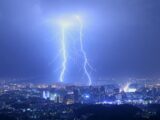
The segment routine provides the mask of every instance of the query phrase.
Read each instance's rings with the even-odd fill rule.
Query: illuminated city
[[[158,0],[0,0],[0,120],[160,120],[160,33],[160,1]]]

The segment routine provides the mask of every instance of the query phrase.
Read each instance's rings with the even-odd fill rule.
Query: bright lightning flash
[[[65,38],[65,30],[67,26],[68,28],[69,24],[69,23],[65,21],[62,21],[61,24],[62,29],[61,32],[62,37],[61,40],[62,54],[63,60],[62,65],[62,69],[60,75],[60,79],[59,77],[60,82],[64,82],[64,75],[66,70],[67,56],[66,51]]]
[[[80,43],[81,51],[83,55],[84,59],[83,68],[86,75],[88,79],[89,84],[88,82],[88,84],[89,86],[93,84],[92,83],[91,77],[88,71],[87,67],[90,67],[90,65],[88,61],[86,53],[84,49],[83,42],[83,23],[80,17],[78,16],[76,16],[76,18],[78,21],[80,25],[80,34],[79,32],[80,36]]]
[[[67,56],[66,48],[66,44],[65,41],[66,43],[66,37],[65,39],[66,33],[66,28],[71,25],[67,22],[66,21],[62,21],[61,24],[61,29],[62,27],[61,34],[62,38],[61,39],[62,55],[63,60],[62,64],[62,68],[60,73],[60,77],[59,78],[60,82],[64,82],[64,75],[66,70]],[[77,20],[80,26],[79,35],[80,35],[79,40],[80,38],[80,48],[84,58],[83,68],[86,76],[87,76],[88,80],[88,84],[89,86],[93,84],[92,83],[91,77],[88,71],[88,67],[91,67],[88,61],[88,59],[86,53],[84,49],[83,42],[83,23],[80,17],[78,16],[76,16],[76,20]]]

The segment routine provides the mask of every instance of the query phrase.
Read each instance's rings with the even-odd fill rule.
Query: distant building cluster
[[[1,82],[0,87],[0,96],[5,95],[11,93],[9,92],[14,92],[21,96],[23,93],[26,98],[31,97],[36,97],[40,99],[49,100],[53,102],[53,103],[70,104],[80,103],[81,104],[129,104],[143,104],[160,103],[160,84],[147,85],[143,85],[127,83],[125,85],[121,86],[117,85],[118,84],[113,84],[101,86],[67,86],[59,84],[48,85],[44,84],[17,84]]]
[[[160,104],[160,84],[147,85],[143,85],[127,83],[126,85],[120,86],[116,84],[101,86],[68,86],[57,84],[50,85],[42,84],[15,84],[7,82],[0,82],[0,114],[6,113],[12,116],[13,114],[17,116],[24,120],[26,120],[22,117],[29,116],[29,119],[38,119],[40,120],[44,117],[51,116],[56,119],[57,117],[68,118],[75,118],[73,111],[81,106],[90,104],[93,105],[101,104],[102,105],[118,105],[129,104],[139,106],[143,105],[144,106],[151,104]]]

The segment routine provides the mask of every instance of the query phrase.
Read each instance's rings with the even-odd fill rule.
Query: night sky
[[[60,37],[59,28],[56,21],[63,16],[67,16],[77,14],[81,15],[83,18],[85,28],[84,33],[84,45],[89,61],[95,70],[90,70],[93,79],[101,78],[116,77],[160,77],[160,4],[160,0],[0,0],[0,78],[32,78],[48,80],[57,81],[59,74],[59,65],[61,60],[59,53],[60,49],[59,44]],[[68,73],[66,73],[66,81],[81,80],[83,75],[82,70],[74,70],[70,67],[68,67]],[[68,66],[74,65],[80,67],[78,64],[78,58],[74,58],[73,63],[70,59]]]

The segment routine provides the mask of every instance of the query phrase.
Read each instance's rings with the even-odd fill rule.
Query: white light
[[[84,98],[88,99],[89,97],[90,99],[90,95],[86,94],[85,93]]]
[[[57,94],[55,92],[54,97],[57,97]]]
[[[68,27],[69,25],[70,27],[70,23],[68,21],[64,21],[64,20],[60,22],[60,25],[64,28]]]
[[[84,96],[87,98],[89,98],[89,95]]]
[[[135,92],[138,91],[134,88],[130,88],[129,87],[128,92]]]
[[[128,83],[124,86],[123,91],[127,93],[128,92],[132,93],[130,92],[136,92],[138,90],[135,88],[130,88],[130,83]]]
[[[126,91],[127,93],[130,83],[127,83],[124,87],[123,89],[125,93]]]

